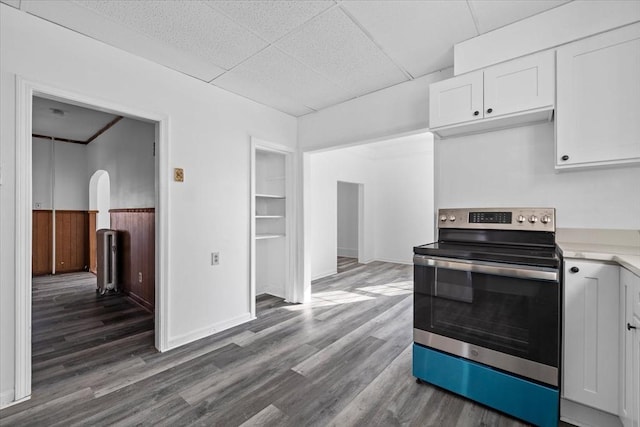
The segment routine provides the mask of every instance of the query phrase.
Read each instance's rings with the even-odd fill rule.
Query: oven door
[[[558,270],[554,269],[481,262],[416,255],[414,259],[414,341],[419,344],[473,360],[553,386],[558,386],[560,299]]]

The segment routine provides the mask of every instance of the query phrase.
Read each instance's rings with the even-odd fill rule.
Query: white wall
[[[395,155],[388,155],[377,164],[376,173],[376,222],[375,259],[384,261],[404,263],[412,262],[414,246],[434,242],[434,195],[433,134],[426,134],[420,137],[424,142],[411,149],[399,149]]]
[[[436,141],[435,147],[436,179],[436,199],[438,207],[496,207],[529,206],[556,207],[558,227],[586,228],[640,229],[640,166],[578,171],[559,172],[554,171],[554,140],[553,123],[542,124],[476,135]]]
[[[33,208],[36,209],[36,203],[40,204],[39,209],[47,210],[51,210],[53,206],[52,177],[53,164],[52,159],[52,145],[51,141],[38,138],[32,138],[32,190]]]
[[[347,145],[367,141],[394,138],[400,134],[428,128],[429,84],[452,76],[453,68],[437,72],[330,107],[317,112],[300,117],[298,121],[298,144],[305,152]]]
[[[358,213],[359,198],[358,184],[343,182],[337,182],[337,255],[341,256],[358,258]]]
[[[337,242],[337,181],[363,184],[364,196],[364,254],[359,254],[362,262],[377,260],[402,263],[412,263],[413,246],[434,241],[433,172],[433,151],[431,134],[407,137],[371,145],[310,154],[310,190],[307,194],[311,201],[311,206],[306,218],[310,219],[308,242],[310,246],[311,279],[316,279],[336,272]]]
[[[106,170],[109,174],[111,192],[110,203],[110,209],[139,208],[146,208],[155,207],[155,160],[153,155],[155,136],[155,124],[128,118],[123,118],[106,132],[87,145],[89,178],[96,170]]]
[[[41,209],[52,209],[67,210],[88,210],[89,206],[88,196],[89,192],[89,184],[87,176],[87,149],[86,145],[54,141],[54,154],[51,149],[52,141],[40,138],[33,138],[32,142],[33,188],[33,207],[37,203],[41,203]],[[52,194],[52,178],[51,173],[52,167],[55,171],[55,177],[53,181],[54,190]]]
[[[185,169],[184,183],[170,182],[168,189],[168,272],[168,345],[173,346],[202,337],[249,318],[249,219],[250,135],[295,148],[297,127],[295,118],[217,88],[24,13],[0,3],[0,93],[0,161],[2,165],[2,183],[0,187],[0,357],[0,396],[3,402],[13,399],[15,335],[15,215],[16,171],[23,166],[15,164],[16,75],[40,84],[103,101],[108,104],[168,118],[168,136],[169,176],[175,166]],[[209,264],[212,251],[220,251],[220,265],[213,267]]]
[[[311,280],[336,273],[337,249],[337,182],[342,181],[363,184],[364,208],[362,229],[364,229],[362,253],[358,255],[362,262],[371,262],[374,258],[374,242],[373,238],[375,217],[374,180],[372,173],[373,167],[372,160],[348,151],[329,151],[313,154],[310,159],[310,190],[307,195],[311,200],[311,207],[308,217],[310,221],[309,229],[310,233],[309,239],[311,260]]]

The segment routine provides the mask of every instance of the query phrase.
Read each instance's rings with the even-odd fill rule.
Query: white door
[[[566,259],[565,263],[564,280],[564,351],[563,396],[567,399],[617,415],[618,411],[619,375],[618,367],[619,361],[619,267],[595,262]]]
[[[429,102],[430,128],[434,128],[476,120],[483,118],[483,71],[479,71],[431,84],[429,88],[429,93],[430,97]]]
[[[559,48],[557,54],[556,162],[559,167],[570,165],[624,161],[640,161],[640,23],[586,39]]]
[[[522,59],[491,67],[484,71],[484,117],[486,118],[552,106],[555,98],[555,81],[554,52],[545,52],[541,54],[528,56]]]

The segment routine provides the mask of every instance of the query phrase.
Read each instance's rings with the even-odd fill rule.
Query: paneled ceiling
[[[12,6],[224,89],[295,116],[303,115],[452,66],[454,44],[563,4],[568,0],[392,0],[244,1],[100,0],[0,0]]]

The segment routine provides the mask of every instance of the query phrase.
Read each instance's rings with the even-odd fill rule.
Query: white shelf
[[[285,199],[285,196],[269,194],[256,194],[255,197],[258,198],[279,199]]]
[[[285,237],[285,235],[283,234],[259,234],[255,236],[255,239],[258,240],[272,239],[276,238]]]
[[[255,218],[258,219],[273,219],[284,218],[284,215],[256,215]]]

